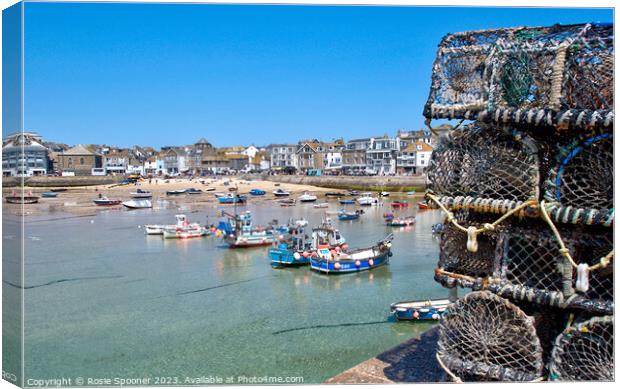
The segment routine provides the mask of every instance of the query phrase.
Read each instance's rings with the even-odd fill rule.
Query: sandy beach
[[[306,191],[319,196],[319,202],[323,199],[326,192],[335,191],[346,192],[346,191],[307,185],[274,182],[259,180],[248,181],[234,177],[223,177],[216,179],[201,178],[189,179],[163,179],[141,180],[135,184],[119,186],[115,185],[104,185],[73,187],[56,187],[67,191],[59,192],[57,198],[40,198],[38,203],[24,205],[22,214],[22,205],[3,203],[3,211],[9,215],[37,216],[52,213],[67,213],[80,216],[91,215],[98,211],[109,207],[96,206],[93,202],[100,194],[114,199],[131,200],[131,192],[135,192],[138,188],[152,193],[154,204],[160,200],[170,201],[190,210],[221,207],[216,198],[214,193],[229,193],[229,189],[236,187],[239,194],[248,194],[251,189],[261,189],[267,192],[264,196],[251,196],[251,202],[268,202],[275,201],[275,196],[271,193],[279,187],[291,193],[291,198],[295,198]],[[188,188],[202,189],[203,193],[190,195],[186,194],[170,196],[165,194],[168,191]],[[25,192],[39,196],[43,193],[57,188],[26,187]],[[3,188],[3,197],[18,192],[18,188]],[[207,192],[207,188],[215,188]],[[115,207],[124,208],[120,205]]]

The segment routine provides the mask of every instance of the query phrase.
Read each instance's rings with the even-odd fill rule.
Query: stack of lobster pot
[[[446,214],[435,279],[445,287],[465,289],[465,296],[449,306],[440,322],[437,360],[451,378],[457,381],[613,380],[613,122],[613,25],[594,23],[533,28],[511,28],[450,34],[441,41],[433,69],[431,92],[423,113],[431,130],[433,119],[459,120],[457,125],[438,140],[428,171],[427,201]]]

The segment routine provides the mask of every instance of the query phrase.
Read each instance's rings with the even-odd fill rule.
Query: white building
[[[269,154],[270,165],[271,169],[279,170],[292,167],[297,168],[297,158],[296,153],[297,149],[297,145],[293,144],[273,144],[266,147]]]
[[[10,135],[3,141],[2,158],[3,176],[33,176],[46,175],[48,170],[49,163],[48,150],[43,144],[41,137],[37,134],[33,132],[21,132]]]
[[[126,153],[110,152],[103,156],[103,167],[106,174],[118,174],[122,175],[127,173],[127,169],[129,162],[129,155]]]

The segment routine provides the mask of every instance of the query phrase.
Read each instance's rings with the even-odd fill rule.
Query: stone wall
[[[32,187],[74,187],[81,186],[104,185],[117,183],[123,180],[123,177],[105,176],[69,176],[65,177],[47,176],[41,176],[39,177],[25,177],[24,182],[25,186]],[[4,188],[17,187],[21,184],[21,178],[15,177],[3,177],[2,181],[2,185]]]
[[[383,190],[390,191],[409,191],[413,190],[422,191],[426,188],[426,175],[406,176],[318,176],[284,175],[248,175],[242,177],[247,179],[251,178],[283,183],[309,185],[339,189],[351,189],[375,191]]]

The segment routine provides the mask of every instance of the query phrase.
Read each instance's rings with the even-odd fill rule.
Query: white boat
[[[308,221],[302,218],[303,219],[296,220],[294,224],[298,227],[304,227],[308,225]]]
[[[163,225],[145,225],[145,234],[148,235],[162,235],[164,230],[164,229],[169,226]]]
[[[290,195],[290,193],[279,188],[279,189],[276,190],[272,192],[276,197],[285,197]]]
[[[165,226],[162,230],[163,238],[168,239],[185,239],[206,236],[209,232],[206,228],[202,227],[199,223],[190,223],[187,219],[186,215],[180,214],[175,216],[177,220],[176,225],[171,225]]]
[[[327,203],[317,203],[319,204],[314,204],[313,207],[316,208],[328,208],[329,206],[329,204]]]
[[[215,193],[214,196],[217,198],[225,197],[229,194],[225,193],[217,192],[219,193]]]
[[[152,193],[147,191],[144,191],[140,189],[139,189],[135,192],[131,192],[130,194],[133,199],[148,199],[152,198]]]
[[[390,196],[390,192],[386,191],[382,191],[381,193],[380,191],[380,196],[383,197],[388,197]]]
[[[373,197],[371,193],[369,192],[365,192],[367,193],[362,193],[357,199],[358,204],[364,206],[376,204],[378,203],[378,199]]]
[[[317,196],[309,193],[307,192],[306,191],[303,195],[299,196],[298,200],[301,202],[313,202],[317,200]]]
[[[145,199],[141,199],[143,200],[131,200],[123,202],[122,201],[122,205],[128,208],[135,209],[148,208],[152,208],[152,204],[151,200]]]

